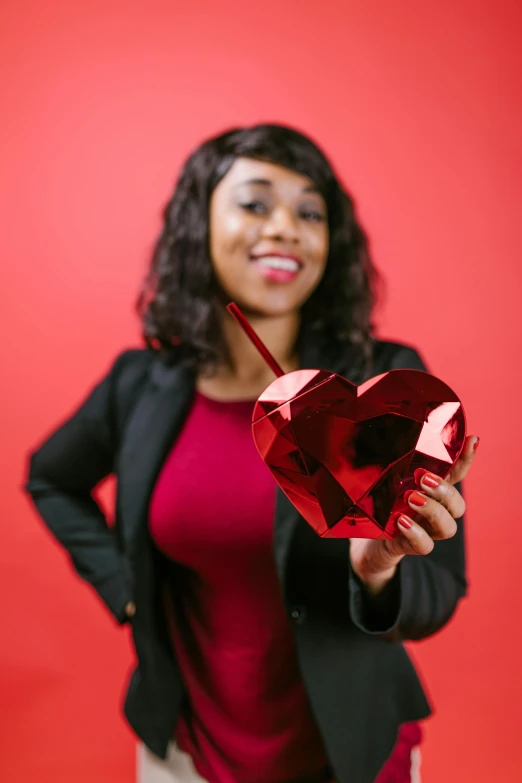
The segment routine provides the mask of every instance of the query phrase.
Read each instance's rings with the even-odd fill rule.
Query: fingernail
[[[428,472],[426,469],[419,468],[414,471],[414,476],[416,484],[420,484],[421,481],[423,476]]]
[[[421,480],[421,483],[428,488],[433,489],[437,488],[441,482],[440,478],[431,473],[425,473]]]
[[[402,515],[401,514],[398,518],[397,523],[398,527],[408,529],[408,530],[412,528],[412,522],[406,516]]]
[[[427,498],[419,492],[410,490],[410,491],[406,492],[404,497],[407,502],[419,507],[425,506],[427,502]]]
[[[478,448],[480,443],[480,439],[478,436],[477,438],[473,445],[473,449],[475,452]]]

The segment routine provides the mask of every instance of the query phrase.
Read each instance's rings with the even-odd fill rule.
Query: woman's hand
[[[462,453],[445,480],[423,470],[416,471],[415,478],[420,491],[416,490],[408,493],[407,501],[412,511],[412,516],[400,515],[397,524],[399,535],[393,540],[350,539],[350,556],[353,569],[370,594],[376,596],[383,590],[393,577],[399,563],[405,555],[425,555],[430,553],[434,546],[434,541],[452,538],[457,530],[456,520],[462,516],[465,510],[465,502],[454,485],[465,477],[473,461],[479,441],[478,436],[469,436],[466,440]]]

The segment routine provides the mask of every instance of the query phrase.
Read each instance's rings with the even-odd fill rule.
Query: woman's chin
[[[284,290],[282,287],[280,291],[276,290],[257,292],[253,296],[251,291],[242,292],[236,291],[225,292],[226,305],[233,300],[246,316],[260,318],[280,318],[294,314],[298,314],[306,297],[298,296],[295,291]]]
[[[299,313],[300,308],[300,304],[295,302],[288,302],[279,300],[261,301],[253,301],[247,298],[241,301],[240,297],[233,299],[247,317],[256,318],[283,318]]]

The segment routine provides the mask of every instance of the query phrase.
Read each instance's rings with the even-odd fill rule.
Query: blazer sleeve
[[[92,495],[92,491],[99,482],[112,473],[117,446],[116,403],[116,388],[120,375],[135,352],[127,351],[118,357],[107,376],[94,388],[77,411],[36,450],[30,455],[28,477],[25,487],[45,524],[67,551],[78,574],[91,584],[120,624],[126,621],[125,606],[132,598],[131,580],[126,559],[118,545],[116,534],[108,525],[105,517]]]
[[[434,634],[447,623],[455,611],[460,599],[465,596],[467,587],[465,571],[464,520],[462,517],[458,522],[457,534],[451,539],[436,542],[432,552],[425,556],[405,556],[398,566],[397,573],[388,589],[386,596],[381,602],[370,599],[360,581],[350,567],[350,607],[351,619],[358,628],[367,633],[381,636],[389,641],[418,640]],[[426,370],[424,363],[417,352],[411,348],[403,346],[391,358],[389,369],[404,368]],[[462,493],[462,486],[456,486]]]

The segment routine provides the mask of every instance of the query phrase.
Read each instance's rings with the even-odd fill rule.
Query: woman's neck
[[[205,376],[202,372],[197,381],[197,387],[200,392],[216,399],[255,399],[274,378],[274,374],[245,333],[228,313],[224,313],[222,323],[223,334],[227,345],[230,362],[226,365],[220,366],[212,376]],[[298,359],[296,347],[300,323],[300,317],[297,312],[282,316],[264,317],[249,315],[248,320],[262,341],[285,372],[297,369]]]

